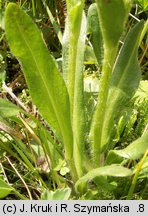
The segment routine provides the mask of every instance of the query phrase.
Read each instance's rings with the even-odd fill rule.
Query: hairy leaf
[[[66,22],[66,26],[64,35],[63,40],[63,68],[64,78],[66,82],[70,99],[71,121],[72,119],[73,137],[74,143],[73,152],[74,152],[73,156],[78,176],[83,176],[83,165],[84,161],[82,152],[84,152],[85,142],[84,144],[85,135],[84,137],[85,131],[85,116],[83,88],[83,73],[84,53],[85,49],[86,29],[86,17],[83,11],[84,2],[79,0],[74,2],[72,1],[68,1],[68,16]]]
[[[39,109],[40,112],[53,128],[57,130],[62,136],[66,147],[66,153],[67,157],[72,158],[72,132],[70,118],[70,108],[68,95],[66,87],[63,79],[59,73],[55,59],[50,55],[46,47],[41,34],[37,27],[33,23],[29,16],[23,11],[14,3],[10,3],[6,9],[5,18],[5,23],[6,35],[12,51],[15,56],[17,57],[21,64],[30,92],[33,101]]]
[[[76,166],[78,170],[80,176],[83,175],[83,170],[82,172],[84,165],[83,167],[84,161],[83,153],[85,150],[85,135],[84,137],[85,131],[85,126],[86,122],[85,117],[84,98],[83,76],[83,72],[84,54],[85,49],[86,29],[86,18],[84,14],[83,14],[82,18],[82,22],[81,26],[80,33],[78,40],[77,51],[76,61],[75,76],[74,94],[73,113],[73,121],[74,141],[74,158]]]
[[[107,159],[107,164],[117,163],[119,161],[123,160],[123,158],[134,160],[139,159],[145,152],[148,148],[148,133],[147,131],[144,135],[132,143],[124,149],[120,150],[112,150],[110,151],[108,156]]]
[[[104,47],[104,56],[102,68],[102,76],[100,80],[98,99],[98,104],[97,102],[96,110],[94,114],[90,132],[90,138],[92,147],[93,157],[93,162],[95,167],[97,167],[101,162],[100,154],[101,154],[102,139],[104,131],[103,132],[103,127],[105,122],[106,112],[107,99],[108,97],[110,80],[115,60],[117,52],[118,45],[120,37],[123,31],[125,22],[131,5],[131,1],[121,0],[122,1],[114,0],[97,0],[96,3],[97,3],[99,19],[100,24],[100,28],[102,35],[104,44],[103,49]]]
[[[96,3],[92,3],[94,4],[91,4],[88,11],[87,22],[87,32],[90,36],[90,41],[93,47],[94,52],[98,62],[99,66],[100,67],[101,67],[103,55],[103,47],[102,34],[100,30],[99,21],[98,12]]]
[[[122,177],[126,177],[132,175],[132,174],[131,170],[128,169],[121,166],[115,164],[115,165],[106,166],[94,169],[90,171],[84,176],[82,177],[76,182],[75,187],[77,191],[81,191],[82,187],[81,187],[84,183],[94,179],[95,178],[101,176],[107,176]]]
[[[110,89],[108,98],[107,103],[106,113],[105,117],[103,130],[102,137],[102,147],[107,144],[110,138],[110,134],[112,130],[115,118],[118,119],[120,115],[120,109],[125,107],[125,106],[130,100],[136,91],[139,85],[140,81],[141,74],[137,59],[137,54],[139,43],[139,39],[143,26],[143,22],[140,22],[129,32],[126,38],[123,46],[120,52],[115,65],[112,76],[111,77]]]
[[[125,22],[127,18],[129,11],[131,7],[132,0],[126,1],[128,0],[96,0],[96,1],[98,8],[99,17],[100,21],[100,25],[102,32],[104,41],[107,48],[111,48],[117,45],[118,43],[124,28]]]

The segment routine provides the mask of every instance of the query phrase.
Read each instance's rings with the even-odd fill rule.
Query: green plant
[[[123,1],[114,0],[110,1],[98,0],[94,10],[99,11],[96,17],[99,21],[94,23],[101,26],[97,31],[91,33],[95,35],[92,45],[95,47],[94,51],[99,64],[101,61],[102,74],[99,85],[98,101],[94,111],[93,116],[90,122],[90,130],[88,136],[86,126],[86,120],[89,113],[86,112],[86,105],[84,101],[83,78],[84,55],[86,35],[86,16],[84,12],[84,0],[67,0],[67,17],[62,46],[63,50],[63,78],[60,73],[56,61],[46,48],[40,32],[28,15],[15,4],[11,3],[8,5],[5,16],[5,27],[7,39],[13,54],[17,57],[21,64],[32,99],[35,104],[38,108],[40,113],[50,126],[55,133],[56,138],[64,148],[64,158],[68,165],[73,183],[75,186],[76,196],[81,196],[86,193],[88,185],[88,181],[93,180],[95,185],[100,185],[108,190],[112,190],[112,177],[130,177],[133,171],[122,165],[128,160],[139,159],[146,152],[147,148],[148,133],[147,132],[140,138],[131,144],[124,150],[111,150],[111,139],[114,132],[114,124],[118,122],[121,116],[120,111],[126,109],[126,104],[130,101],[139,85],[140,79],[140,70],[137,59],[137,52],[139,44],[139,40],[143,27],[143,20],[133,27],[127,35],[120,52],[118,52],[119,42],[121,36],[133,1],[121,0]],[[35,138],[44,151],[47,162],[50,157],[52,176],[58,184],[57,173],[54,169],[56,162],[52,148],[56,149],[56,145],[51,138],[46,130],[40,124],[40,139],[35,135],[30,126],[29,127],[21,117],[21,120],[25,126]],[[103,52],[103,60],[101,60],[100,55],[97,51],[96,33],[101,40]],[[2,107],[5,102],[1,101],[1,112],[4,116],[6,105]],[[133,158],[133,148],[135,153]],[[51,143],[47,142],[50,138]],[[131,199],[133,190],[130,194]]]
[[[148,4],[147,0],[136,0],[136,2],[139,6],[142,11],[147,11],[148,9]]]

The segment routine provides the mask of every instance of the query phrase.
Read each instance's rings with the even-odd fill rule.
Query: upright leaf
[[[67,0],[68,17],[67,17],[65,34],[64,35],[64,43],[63,45],[64,51],[63,55],[65,63],[64,64],[64,76],[68,89],[70,100],[71,118],[72,122],[74,146],[73,152],[74,152],[73,156],[78,176],[82,176],[84,171],[84,159],[85,135],[84,137],[85,131],[85,116],[83,88],[83,72],[84,54],[85,48],[86,26],[86,18],[84,12],[83,13],[84,1],[82,0],[77,0],[73,1],[71,0]]]
[[[83,73],[84,53],[85,49],[86,29],[86,18],[84,14],[83,15],[81,27],[80,34],[78,41],[77,54],[76,61],[75,78],[74,95],[73,114],[73,124],[74,144],[74,159],[76,167],[78,171],[78,175],[81,176],[83,175],[84,168],[85,159],[84,161],[85,145],[85,126],[86,122],[85,117],[84,98],[84,94],[83,77]]]
[[[88,10],[87,23],[87,34],[91,35],[90,36],[90,41],[93,47],[94,52],[98,62],[100,68],[101,68],[103,56],[103,47],[102,34],[100,30],[100,28],[98,12],[96,3],[92,3],[94,4],[91,4]]]
[[[100,28],[102,33],[104,45],[104,56],[102,70],[102,76],[100,80],[99,92],[98,99],[98,104],[97,104],[93,119],[90,133],[90,137],[92,145],[93,158],[94,166],[97,167],[100,163],[101,146],[101,142],[103,130],[103,125],[105,121],[106,110],[106,106],[108,95],[109,89],[109,85],[114,63],[116,57],[119,40],[123,31],[124,25],[128,15],[129,9],[130,11],[131,3],[133,1],[121,0],[122,1],[114,0],[96,0],[97,5],[98,9],[99,20],[100,24]]]
[[[143,26],[143,22],[140,22],[129,32],[127,36],[123,46],[121,50],[115,65],[113,73],[111,77],[110,90],[107,102],[107,108],[104,123],[102,134],[102,147],[104,146],[109,142],[111,130],[112,130],[115,118],[116,118],[116,122],[117,121],[120,115],[120,110],[118,113],[118,109],[119,111],[122,106],[122,110],[128,101],[129,102],[132,97],[139,86],[141,74],[137,59],[137,54],[139,43],[139,39]]]
[[[67,20],[68,24],[69,40],[68,59],[67,83],[70,100],[71,112],[71,115],[73,111],[74,95],[75,77],[76,63],[78,48],[78,41],[80,33],[82,18],[84,3],[82,0],[77,0],[73,1],[69,0],[68,2],[67,0],[68,15]]]
[[[124,29],[125,22],[127,19],[128,14],[133,0],[109,0],[96,0],[96,1],[98,8],[99,17],[101,30],[103,35],[104,43],[106,48],[112,48],[116,47],[118,43],[122,33]]]
[[[41,34],[37,27],[33,23],[29,16],[23,11],[14,3],[10,3],[6,9],[5,18],[5,23],[6,35],[12,51],[15,56],[17,57],[21,64],[30,92],[33,101],[39,109],[40,112],[43,116],[49,123],[54,128],[62,135],[65,144],[66,158],[68,161],[72,161],[72,132],[70,118],[70,110],[69,99],[64,81],[59,73],[56,63],[55,59],[50,55],[46,47]]]
[[[68,72],[69,56],[69,38],[70,34],[69,29],[69,22],[67,17],[66,19],[65,24],[64,35],[63,33],[62,44],[62,67],[63,77],[67,86],[68,86]]]

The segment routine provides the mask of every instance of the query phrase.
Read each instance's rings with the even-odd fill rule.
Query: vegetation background
[[[42,116],[32,101],[24,76],[21,65],[11,50],[6,36],[5,25],[5,12],[9,3],[15,3],[27,13],[42,32],[44,40],[49,51],[56,60],[60,72],[62,75],[63,59],[63,51],[62,36],[65,30],[65,25],[67,14],[66,2],[63,0],[0,0],[0,102],[0,199],[89,199],[148,199],[148,155],[147,148],[148,140],[146,137],[141,147],[137,146],[137,151],[143,154],[133,159],[124,157],[124,160],[117,159],[118,163],[132,170],[133,174],[125,178],[122,176],[117,178],[111,175],[100,177],[93,173],[86,174],[85,180],[80,173],[81,180],[75,181],[71,173],[71,169],[64,155],[63,146],[60,135]],[[116,129],[112,136],[112,141],[109,149],[106,151],[101,159],[103,165],[108,165],[104,162],[109,150],[113,150],[113,157],[117,157],[122,155],[116,155],[116,150],[124,149],[147,132],[148,128],[148,37],[147,30],[148,22],[147,18],[148,12],[148,1],[134,0],[128,19],[120,40],[119,47],[123,44],[125,37],[135,24],[143,20],[145,21],[145,31],[139,46],[138,53],[138,60],[141,70],[141,81],[138,89],[124,109],[118,121],[112,126]],[[97,43],[92,35],[92,30],[90,25],[87,30],[86,44],[84,58],[83,73],[85,97],[84,97],[87,116],[86,121],[85,146],[88,158],[91,153],[88,139],[89,135],[90,125],[93,113],[96,108],[97,98],[102,65],[98,64],[100,56],[97,55],[95,48],[92,49],[92,44]],[[96,1],[90,0],[86,0],[84,10],[88,18],[89,15],[89,7]],[[114,167],[111,167],[109,172],[114,173]],[[90,172],[91,165],[88,161],[87,165]],[[86,182],[90,185],[86,187]],[[85,166],[84,171],[88,169]],[[83,184],[80,183],[84,180]]]

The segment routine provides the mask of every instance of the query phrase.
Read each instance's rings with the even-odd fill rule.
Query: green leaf
[[[111,184],[108,180],[107,176],[98,176],[93,179],[93,180],[95,184],[96,184],[98,188],[103,188],[103,190],[111,191],[115,189],[116,185],[113,185],[112,181]]]
[[[13,188],[3,180],[0,178],[0,199],[2,199],[9,195],[11,192],[12,190],[13,192]]]
[[[122,91],[131,95],[132,94],[133,95],[135,91],[139,85],[141,75],[140,70],[137,59],[138,43],[141,32],[143,28],[144,23],[145,22],[141,21],[134,26],[128,34],[126,38],[123,46],[121,50],[114,69],[111,81],[111,87],[120,88],[121,90]],[[133,79],[135,77],[137,78],[135,78],[133,82]],[[133,70],[133,74],[132,72]]]
[[[73,123],[74,151],[74,159],[76,168],[78,172],[78,175],[81,176],[83,175],[84,159],[82,152],[86,151],[85,150],[85,135],[84,137],[85,131],[85,127],[86,121],[85,116],[84,97],[83,69],[84,57],[85,46],[86,32],[86,18],[84,14],[82,16],[82,21],[81,25],[80,34],[77,43],[77,55],[75,60],[76,62],[75,73],[74,88],[74,92],[73,111]]]
[[[87,45],[86,44],[85,48],[84,63],[87,64],[97,64],[97,60],[92,47],[91,47]]]
[[[68,42],[69,47],[68,48],[68,63],[67,67],[68,67],[67,73],[68,81],[68,90],[70,99],[71,109],[71,113],[73,113],[74,94],[75,84],[76,65],[77,61],[77,54],[80,56],[78,52],[80,51],[83,52],[80,50],[78,50],[78,47],[79,35],[81,38],[79,39],[82,39],[82,35],[83,35],[81,31],[81,36],[80,35],[80,31],[85,29],[84,28],[82,25],[83,11],[83,5],[84,7],[83,1],[79,1],[79,0],[75,2],[77,3],[72,5],[72,3],[71,1],[67,1],[71,4],[70,8],[68,5],[70,4],[67,4],[68,9],[68,13],[67,22],[68,28],[67,33],[69,33],[69,35],[70,36],[66,37],[69,41]],[[82,47],[83,49],[83,45],[82,43]],[[81,66],[80,69],[81,71]]]
[[[85,49],[86,29],[86,17],[83,11],[83,5],[84,7],[83,1],[78,1],[72,2],[74,1],[67,1],[68,16],[67,18],[65,31],[63,40],[63,57],[64,65],[63,63],[64,74],[64,78],[66,82],[70,99],[70,104],[71,116],[73,132],[73,152],[74,152],[73,156],[78,176],[83,176],[83,170],[84,166],[83,165],[84,161],[82,152],[84,152],[85,144],[85,120],[84,98],[83,83],[83,73],[84,53]]]
[[[109,164],[121,162],[124,158],[128,159],[133,160],[139,159],[145,152],[148,148],[148,132],[146,132],[143,136],[138,139],[125,148],[121,150],[112,150],[110,151],[106,160],[106,163]]]
[[[148,80],[142,80],[141,82],[140,80],[140,84],[139,87],[134,96],[135,102],[136,103],[142,103],[144,101],[148,101]]]
[[[93,160],[94,166],[97,167],[101,162],[100,154],[101,154],[102,139],[104,131],[103,130],[103,126],[105,121],[106,115],[107,99],[108,97],[110,80],[114,65],[115,59],[117,54],[117,50],[120,37],[124,29],[124,25],[128,15],[129,10],[131,5],[131,1],[123,0],[120,1],[116,0],[97,0],[96,3],[97,3],[98,11],[100,26],[104,43],[104,56],[102,68],[102,75],[100,81],[98,99],[98,101],[94,115],[90,131],[90,139],[92,148]]]
[[[69,22],[67,17],[65,23],[64,35],[63,33],[62,44],[62,58],[63,62],[62,60],[63,77],[65,81],[66,85],[68,85],[68,72],[69,56],[69,38],[70,34],[69,29]]]
[[[128,102],[129,102],[136,91],[139,85],[141,76],[140,68],[138,64],[137,58],[137,54],[139,43],[139,39],[143,26],[143,21],[134,26],[128,34],[125,40],[123,47],[122,47],[116,62],[111,78],[110,89],[108,98],[107,103],[106,115],[105,116],[101,144],[103,148],[108,142],[109,142],[112,129],[115,122],[114,120],[118,120],[120,116],[120,110],[124,108]]]
[[[3,82],[5,81],[6,77],[6,67],[7,67],[5,59],[5,55],[6,55],[5,51],[2,52],[1,50],[0,55],[0,87],[1,87]],[[0,44],[3,38],[4,33],[2,34],[1,32],[0,39]],[[1,14],[1,10],[0,12]],[[1,23],[1,19],[0,21]]]
[[[71,189],[70,188],[66,188],[64,189],[58,189],[54,191],[51,191],[45,190],[41,196],[41,199],[44,200],[68,200],[70,196],[71,192]]]
[[[128,0],[96,0],[97,5],[98,7],[98,11],[100,23],[100,25],[102,32],[105,45],[108,48],[112,48],[118,44],[119,40],[124,29],[125,22],[128,16],[129,11],[132,5],[132,0],[126,1]]]
[[[90,36],[90,41],[93,47],[94,52],[98,62],[98,63],[100,67],[102,63],[103,53],[103,47],[102,34],[100,30],[99,21],[98,12],[96,3],[92,3],[94,4],[91,4],[88,10],[87,23],[87,34],[91,35]]]
[[[138,2],[139,4],[143,11],[144,11],[148,10],[148,1],[146,0],[136,0],[137,4]]]
[[[6,35],[10,46],[13,53],[19,60],[21,64],[30,92],[32,98],[34,103],[35,103],[43,117],[48,121],[51,126],[55,129],[62,135],[65,145],[65,152],[67,160],[72,160],[72,132],[70,118],[70,110],[69,99],[66,87],[63,79],[59,73],[55,59],[50,55],[46,47],[42,37],[41,33],[38,29],[33,23],[29,16],[23,11],[14,3],[10,3],[6,9],[5,18],[5,23]]]
[[[9,101],[8,101],[4,99],[0,98],[0,116],[2,116],[6,118],[8,118],[16,115],[20,113],[19,112],[22,110],[19,108],[15,105]]]
[[[106,176],[121,177],[127,177],[132,175],[132,174],[131,170],[128,169],[118,165],[114,164],[115,165],[106,166],[94,169],[88,172],[86,175],[82,177],[77,181],[75,185],[76,191],[80,191],[85,189],[84,187],[83,189],[83,184],[94,179],[94,178],[102,176]]]

